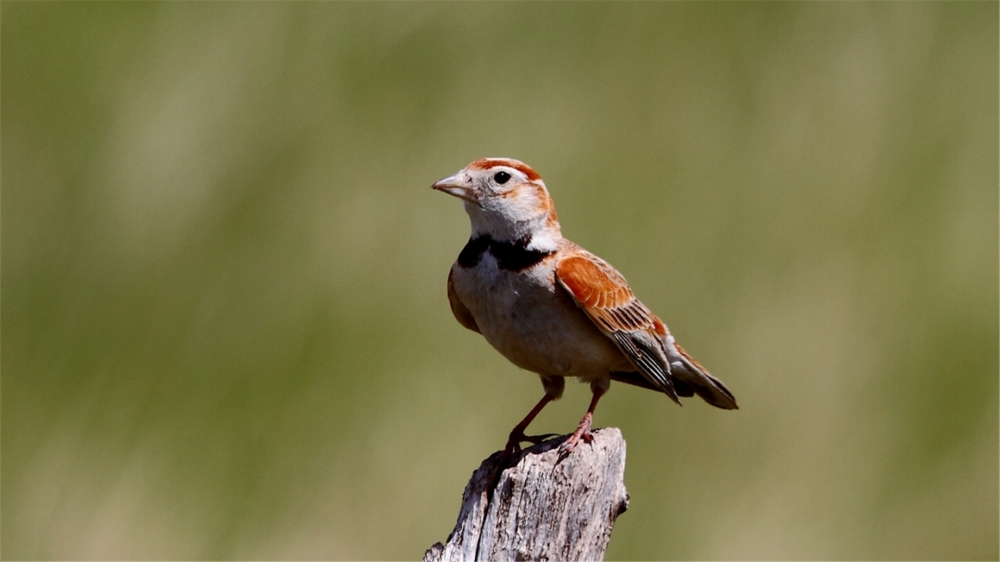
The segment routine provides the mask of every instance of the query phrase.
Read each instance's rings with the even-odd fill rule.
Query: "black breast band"
[[[538,263],[546,257],[555,253],[551,251],[531,250],[527,248],[531,240],[529,236],[510,242],[493,240],[490,236],[486,235],[475,238],[471,238],[463,249],[458,258],[459,265],[465,268],[469,268],[478,264],[484,254],[488,252],[495,258],[500,269],[512,271],[521,271]]]

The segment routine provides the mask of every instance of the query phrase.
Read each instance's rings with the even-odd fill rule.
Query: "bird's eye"
[[[499,171],[494,176],[494,180],[499,184],[504,184],[511,179],[510,174],[504,171]]]

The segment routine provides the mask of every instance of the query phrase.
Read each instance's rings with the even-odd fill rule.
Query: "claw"
[[[559,434],[553,433],[548,433],[539,435],[533,437],[539,440],[534,444],[537,444],[553,438],[559,436]]]
[[[549,402],[554,399],[550,395],[546,394],[517,426],[510,432],[508,440],[501,458],[505,462],[513,454],[521,451],[520,443],[527,442],[538,444],[547,438],[549,434],[538,436],[525,436],[524,431],[530,423],[544,407]]]
[[[521,448],[520,444],[526,442],[536,445],[546,440],[556,436],[556,434],[545,434],[534,436],[526,436],[520,428],[515,428],[510,434],[503,454],[503,458],[509,458],[512,454],[521,452]]]
[[[592,421],[592,413],[588,412],[581,421],[574,433],[559,447],[558,452],[560,456],[565,456],[570,454],[581,440],[591,445],[594,438],[591,431]]]

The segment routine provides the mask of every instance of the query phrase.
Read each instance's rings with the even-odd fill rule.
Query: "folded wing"
[[[577,246],[568,256],[561,259],[556,266],[557,281],[571,296],[602,333],[609,337],[637,369],[642,378],[626,373],[611,373],[612,379],[664,392],[679,405],[679,396],[698,395],[714,406],[725,409],[737,409],[736,400],[723,383],[711,375],[678,346],[663,323],[635,297],[624,277],[607,262]]]
[[[605,261],[582,249],[577,249],[562,259],[556,265],[556,276],[559,283],[574,299],[578,305],[594,323],[600,331],[610,338],[637,369],[652,388],[663,392],[676,402],[680,403],[672,380],[670,366],[663,343],[667,330],[661,321],[635,297],[623,276]]]

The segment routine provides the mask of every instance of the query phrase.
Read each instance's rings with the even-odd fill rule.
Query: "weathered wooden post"
[[[616,517],[627,509],[629,498],[623,482],[626,452],[625,442],[618,428],[606,428],[594,432],[592,444],[580,443],[570,455],[560,458],[556,449],[568,436],[553,439],[527,449],[513,457],[507,470],[498,466],[499,452],[487,458],[473,474],[464,491],[457,523],[445,545],[435,544],[424,555],[424,562],[450,562],[480,560],[601,560],[605,553]]]

